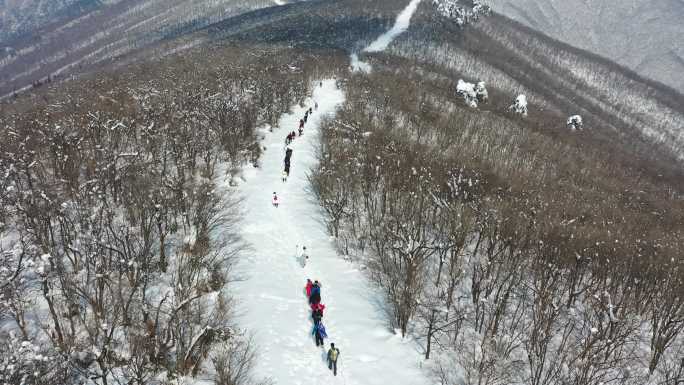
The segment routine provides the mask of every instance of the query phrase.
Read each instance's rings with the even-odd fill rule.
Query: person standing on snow
[[[323,317],[323,310],[325,309],[325,305],[318,303],[320,304],[317,304],[311,305],[312,311],[312,318],[314,322],[314,324],[316,324],[320,323]]]
[[[311,295],[311,291],[313,286],[313,282],[309,279],[307,279],[307,284],[306,282],[305,290],[307,298],[309,298]]]
[[[307,262],[309,258],[307,251],[306,246],[303,246],[302,252],[300,256],[300,260],[303,268],[304,267],[305,267]]]
[[[312,115],[313,111],[314,110],[310,107],[308,111],[308,114],[311,115]]]
[[[279,200],[277,196],[276,192],[273,193],[272,202],[273,206],[277,208],[279,204]]]
[[[321,321],[318,324],[314,325],[312,333],[312,335],[314,335],[317,347],[319,346],[324,347],[324,338],[328,337],[324,326]]]
[[[328,366],[331,371],[332,369],[335,376],[336,376],[337,368],[337,363],[340,353],[339,349],[335,348],[335,347],[334,343],[331,343],[327,355],[328,362]]]
[[[299,129],[302,130],[304,127],[305,121],[304,119],[300,119],[299,125]]]
[[[291,148],[288,146],[287,145],[286,154],[284,160],[285,168],[288,174],[289,174],[289,171],[292,153],[293,152]]]
[[[326,306],[325,305],[321,303],[316,303],[318,304],[312,304],[311,307],[312,311],[318,312],[321,316],[321,317],[323,316],[323,312]]]
[[[309,302],[311,305],[314,304],[319,304],[321,301],[321,287],[319,282],[315,281],[312,287],[311,294],[309,298]]]

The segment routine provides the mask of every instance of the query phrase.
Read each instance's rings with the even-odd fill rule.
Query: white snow
[[[526,117],[528,112],[527,106],[528,104],[526,97],[526,96],[527,95],[521,94],[516,97],[515,101],[508,109],[512,111]]]
[[[477,107],[477,102],[475,90],[475,84],[463,81],[462,79],[459,79],[457,86],[457,93],[463,97],[467,105],[471,107]]]
[[[408,29],[410,25],[410,21],[418,6],[421,0],[411,0],[407,7],[399,14],[393,27],[388,31],[379,37],[367,47],[364,50],[364,52],[377,52],[384,51],[391,42],[399,35]]]
[[[582,117],[579,115],[573,115],[567,118],[566,125],[572,130],[582,130],[583,128],[583,124]]]
[[[526,97],[523,93],[516,98],[516,104],[518,105],[526,108],[527,106],[527,102]]]
[[[384,313],[379,307],[383,296],[370,287],[362,272],[336,254],[334,245],[326,231],[322,210],[309,188],[307,174],[316,164],[319,123],[324,116],[332,116],[345,99],[344,93],[336,88],[334,80],[325,80],[322,87],[316,87],[313,96],[320,106],[307,121],[303,135],[290,144],[293,150],[290,176],[285,184],[281,179],[284,154],[284,138],[286,133],[298,127],[297,123],[304,114],[304,108],[296,106],[293,113],[282,116],[278,128],[264,134],[263,145],[266,149],[261,160],[261,168],[248,167],[244,171],[245,181],[236,189],[243,198],[245,214],[241,223],[242,235],[253,249],[236,265],[240,279],[231,284],[240,303],[240,326],[253,330],[258,347],[256,376],[270,377],[276,385],[318,384],[372,385],[376,384],[411,385],[430,383],[420,368],[421,359],[417,345],[410,339],[403,340],[388,329]],[[307,277],[322,282],[322,298],[326,308],[323,320],[328,332],[325,349],[317,348],[311,335],[312,323],[304,288]],[[325,357],[331,341],[341,350],[337,378],[326,368]],[[305,245],[310,258],[304,269],[297,259],[297,246]],[[274,191],[284,198],[278,208],[271,206],[270,199]],[[231,190],[227,176],[225,181],[217,181],[221,189]],[[314,102],[309,99],[306,108]]]
[[[461,79],[458,80],[456,92],[464,98],[465,103],[469,106],[474,108],[477,107],[479,102],[486,102],[488,99],[488,92],[485,85],[483,81],[478,82],[477,84],[466,82]]]
[[[380,36],[362,51],[367,53],[384,51],[395,38],[407,30],[410,25],[410,21],[418,6],[421,0],[412,0],[398,15],[394,25],[392,28]],[[371,65],[360,60],[357,54],[353,53],[351,56],[351,61],[352,71],[361,71],[369,74],[371,70]]]
[[[352,71],[356,72],[359,71],[366,73],[370,73],[372,69],[371,65],[359,59],[358,55],[355,53],[350,56],[351,62]]]

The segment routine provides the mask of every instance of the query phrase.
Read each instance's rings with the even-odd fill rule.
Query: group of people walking
[[[309,117],[313,114],[314,108],[317,110],[318,104],[316,101],[314,107],[310,107],[306,110],[303,118],[299,120],[298,132],[298,136],[302,136],[304,131],[304,127],[307,122]],[[288,145],[296,139],[297,135],[295,131],[291,131],[286,137],[285,144]]]
[[[324,312],[325,306],[321,301],[321,284],[317,281],[313,282],[308,278],[305,289],[311,311],[311,316],[313,323],[313,328],[312,333],[317,347],[324,347],[324,341],[328,336],[324,325],[322,321]],[[285,141],[286,149],[285,148],[284,169],[282,175],[282,181],[286,182],[289,176],[293,151],[290,145],[297,137],[295,131],[292,131],[287,134]],[[333,371],[333,375],[337,376],[337,364],[340,353],[339,349],[335,347],[334,343],[331,343],[327,355],[328,368]],[[298,132],[299,136],[303,135],[305,125],[315,109],[318,110],[318,103],[314,101],[314,107],[310,107],[305,111],[305,115],[299,122]],[[309,256],[306,251],[306,247],[302,247],[301,259],[303,268]],[[277,208],[280,204],[280,200],[276,192],[273,192],[272,202],[273,206]]]
[[[288,177],[289,177],[291,165],[291,159],[293,151],[289,145],[294,141],[297,136],[293,130],[286,137],[285,142],[286,148],[285,150],[284,167],[282,174],[282,181],[286,182]],[[304,118],[299,120],[299,129],[298,127],[299,136],[302,136],[305,123],[307,122],[309,117],[313,114],[314,108],[317,110],[318,106],[318,102],[314,102],[314,107],[309,107],[305,112]],[[276,192],[273,193],[272,202],[273,206],[277,208],[280,202]]]
[[[317,347],[324,347],[324,339],[328,337],[325,327],[322,321],[325,306],[321,301],[321,284],[317,280],[313,282],[309,279],[307,279],[305,290],[311,310],[311,317],[313,321],[313,328],[312,333]],[[333,373],[336,377],[337,371],[337,364],[340,353],[339,349],[335,347],[334,343],[331,343],[327,355],[328,368],[333,371]]]

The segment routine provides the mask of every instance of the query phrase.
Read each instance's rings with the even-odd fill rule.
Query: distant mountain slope
[[[90,0],[45,2],[31,0],[27,3],[10,1],[3,9],[0,37],[0,98],[18,90],[37,85],[72,72],[80,67],[102,62],[148,46],[152,43],[188,32],[245,12],[275,5],[274,0],[220,0],[198,1],[174,0],[110,0],[106,1]],[[3,36],[9,39],[3,41]]]
[[[101,5],[102,1],[98,0],[0,0],[0,46],[5,41],[13,37],[28,33],[46,24],[55,22],[65,18],[76,16],[87,10]]]
[[[437,16],[430,2],[423,1],[408,31],[397,38],[384,53],[367,55],[371,61],[382,60],[381,69],[389,62],[404,59],[414,60],[435,73],[421,77],[441,79],[438,86],[448,97],[455,97],[456,81],[461,77],[469,81],[484,80],[490,92],[492,107],[485,107],[502,114],[518,93],[526,94],[530,103],[530,118],[526,126],[535,127],[555,137],[558,129],[565,129],[565,119],[571,114],[581,114],[591,123],[591,133],[587,134],[596,146],[636,156],[637,164],[651,164],[646,159],[655,160],[660,170],[669,169],[684,158],[684,97],[607,60],[559,42],[496,13],[462,29],[451,21]],[[365,46],[390,26],[399,10],[395,8],[398,3],[389,1],[362,4],[354,0],[346,1],[293,4],[280,12],[266,10],[250,13],[212,25],[197,33],[203,39],[233,40],[241,42],[280,43],[308,48],[334,48],[354,52]],[[653,151],[654,145],[669,151]]]
[[[684,91],[684,43],[684,0],[666,0],[654,1],[646,0],[600,1],[572,0],[490,0],[495,11],[521,22],[550,36],[577,47],[602,55],[630,68],[643,75],[662,82],[682,92]]]

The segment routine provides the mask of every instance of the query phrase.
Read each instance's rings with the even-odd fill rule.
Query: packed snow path
[[[393,384],[419,385],[428,383],[419,367],[420,357],[415,345],[388,331],[382,312],[377,306],[383,296],[369,288],[363,273],[337,255],[332,241],[327,233],[321,208],[309,188],[307,174],[315,165],[319,140],[318,129],[322,118],[332,116],[344,100],[344,93],[337,89],[334,80],[325,80],[322,87],[316,86],[312,99],[320,105],[307,122],[303,135],[292,143],[291,173],[286,183],[281,180],[284,155],[284,142],[287,132],[296,131],[306,109],[296,106],[291,114],[284,115],[272,133],[265,131],[263,144],[266,148],[261,160],[261,168],[245,168],[245,181],[238,189],[244,200],[243,205],[245,213],[241,226],[243,236],[252,248],[237,266],[238,273],[245,279],[232,285],[239,303],[239,325],[255,332],[255,341],[258,346],[256,372],[257,377],[271,377],[277,385],[343,384],[352,385]],[[313,339],[309,305],[304,290],[307,277],[322,282],[322,303],[326,305],[323,320],[329,336],[325,343],[325,349],[317,348]],[[340,349],[337,378],[327,368],[326,355],[331,341]],[[306,245],[310,258],[304,269],[296,256],[296,245]],[[281,202],[277,209],[271,205],[272,192],[277,192]],[[313,100],[308,100],[306,107],[313,106]]]

